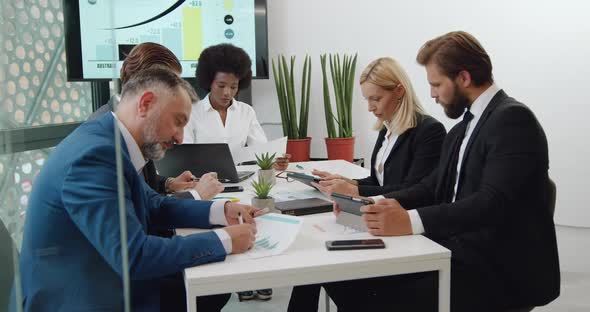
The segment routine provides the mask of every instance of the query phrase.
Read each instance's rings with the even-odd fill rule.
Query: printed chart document
[[[244,147],[233,152],[234,153],[232,156],[235,163],[237,164],[248,161],[255,161],[256,159],[255,155],[259,155],[263,153],[267,153],[271,154],[276,153],[275,157],[282,156],[285,152],[286,154],[287,137],[283,137],[268,142]]]
[[[278,255],[284,252],[295,240],[300,230],[303,223],[303,219],[299,217],[285,215],[274,213],[269,213],[256,218],[255,217],[257,231],[256,238],[252,249],[243,254],[234,255],[237,257],[244,257],[252,259]]]
[[[233,259],[242,260],[252,259],[280,255],[290,247],[295,240],[303,224],[303,219],[299,217],[279,214],[277,213],[269,213],[255,218],[257,232],[255,241],[252,248],[246,253],[227,255]],[[190,234],[206,232],[211,230],[205,229],[176,229],[177,235],[185,236]]]

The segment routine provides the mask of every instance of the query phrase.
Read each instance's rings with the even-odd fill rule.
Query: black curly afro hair
[[[199,87],[209,92],[211,89],[211,85],[214,80],[217,73],[221,72],[234,74],[239,80],[238,91],[249,87],[252,79],[251,60],[247,53],[242,49],[231,44],[225,43],[211,46],[203,50],[199,58],[196,73],[196,79]]]

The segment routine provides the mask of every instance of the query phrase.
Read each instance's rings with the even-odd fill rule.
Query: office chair
[[[10,234],[2,221],[0,219],[0,307],[8,307],[14,278],[13,247],[14,243]]]
[[[533,307],[528,307],[524,308],[510,309],[503,311],[506,312],[529,312],[533,310],[535,308]]]
[[[554,215],[556,202],[556,185],[554,181],[549,178],[548,180],[549,182],[549,207],[548,207],[550,211],[552,216]],[[528,312],[532,311],[535,307],[525,307],[523,308],[509,309],[503,312]]]
[[[552,215],[553,216],[554,216],[556,201],[556,185],[552,179],[551,181],[551,178],[548,179],[549,183],[549,208]]]

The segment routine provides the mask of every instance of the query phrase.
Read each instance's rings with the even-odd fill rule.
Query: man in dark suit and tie
[[[149,160],[143,168],[142,173],[148,185],[157,192],[163,194],[174,194],[174,196],[184,198],[209,200],[223,190],[223,186],[217,179],[215,174],[209,173],[202,176],[198,182],[194,181],[191,173],[187,171],[174,178],[161,176],[157,174],[155,165],[153,161]],[[125,58],[120,71],[120,82],[123,86],[133,75],[142,70],[153,68],[163,68],[168,69],[180,76],[182,72],[182,65],[176,56],[167,48],[159,44],[151,42],[144,42],[134,47]],[[97,109],[89,118],[89,120],[95,119],[107,112],[114,111],[119,101],[120,96],[117,94],[111,97],[108,102]]]
[[[462,121],[452,128],[445,139],[438,168],[421,182],[409,188],[384,195],[385,199],[377,199],[375,204],[362,207],[364,221],[373,235],[400,235],[423,234],[452,251],[451,286],[451,311],[505,311],[512,308],[523,308],[547,304],[559,295],[560,277],[554,224],[549,200],[548,153],[547,141],[543,129],[529,108],[506,94],[493,81],[491,60],[479,42],[470,34],[458,30],[428,41],[419,52],[416,60],[425,67],[432,97],[443,107],[447,116],[454,119],[462,117]],[[428,272],[406,275],[326,284],[326,289],[342,311],[373,310],[394,311],[437,311],[437,274]]]

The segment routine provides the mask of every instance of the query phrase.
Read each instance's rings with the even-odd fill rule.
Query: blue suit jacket
[[[24,311],[117,311],[123,309],[122,254],[114,136],[114,117],[110,114],[105,114],[98,119],[83,124],[59,144],[51,154],[35,181],[27,212],[20,262]],[[223,245],[215,233],[211,232],[183,237],[162,238],[145,234],[151,226],[185,227],[209,228],[210,202],[190,200],[161,196],[149,188],[133,167],[124,141],[121,136],[123,201],[125,214],[132,304],[133,311],[159,311],[159,282],[161,277],[200,264],[224,260],[226,255]]]

